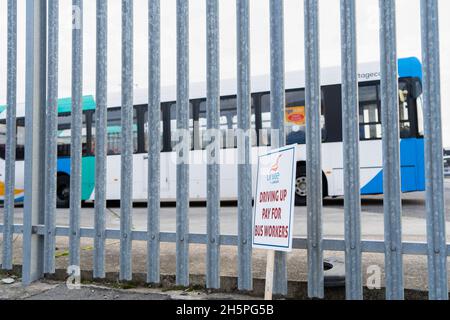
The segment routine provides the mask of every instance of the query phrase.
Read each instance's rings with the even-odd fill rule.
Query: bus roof
[[[399,59],[398,64],[400,78],[405,78],[409,77],[422,79],[422,66],[418,58],[412,57]],[[374,63],[365,63],[358,65],[358,77],[360,82],[376,81],[380,80],[381,74],[379,61]],[[341,66],[336,67],[321,68],[321,86],[341,84]],[[305,76],[304,71],[294,71],[292,72],[287,72],[285,76],[285,87],[287,90],[301,88],[305,88]],[[260,76],[255,76],[251,78],[251,92],[270,92],[270,75],[262,75]],[[236,95],[237,89],[237,81],[234,79],[221,80],[220,87],[221,96],[231,96]],[[189,89],[190,95],[190,99],[202,99],[206,97],[206,81],[199,83],[191,83]],[[161,87],[161,102],[172,102],[176,101],[176,94],[177,96],[176,86]],[[134,105],[144,105],[148,104],[148,89],[134,89]],[[121,92],[117,92],[108,94],[108,105],[111,107],[116,107],[121,105]]]
[[[414,57],[399,59],[398,63],[399,75],[400,78],[417,78],[422,79],[422,65],[418,58]],[[363,63],[358,65],[358,76],[359,82],[379,81],[381,75],[379,62],[373,63]],[[341,84],[341,67],[328,67],[321,69],[321,86]],[[287,72],[285,78],[285,86],[287,90],[301,88],[305,87],[305,78],[304,71],[294,71],[292,72]],[[251,82],[252,92],[270,92],[270,75],[253,76]],[[236,95],[237,89],[237,84],[235,79],[229,79],[227,80],[222,80],[220,86],[221,96],[229,96]],[[190,83],[190,99],[201,99],[206,97],[206,83]],[[176,86],[161,87],[161,102],[167,102],[176,101]],[[148,103],[148,89],[134,89],[134,105],[144,105]],[[69,113],[71,110],[71,97],[58,99],[58,113]],[[121,92],[108,93],[108,107],[116,107],[121,105]],[[83,110],[94,110],[96,105],[93,95],[83,96]],[[24,103],[17,105],[17,117],[23,117],[25,113]],[[0,106],[0,119],[6,118],[6,106]]]

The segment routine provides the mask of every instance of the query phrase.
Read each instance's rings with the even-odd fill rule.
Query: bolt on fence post
[[[421,1],[422,45],[423,69],[423,80],[425,147],[426,189],[426,199],[427,221],[429,296],[430,300],[448,300],[447,250],[446,241],[445,218],[444,178],[442,156],[443,152],[440,83],[440,63],[438,1],[434,0]]]
[[[322,177],[321,154],[321,123],[320,119],[321,105],[320,71],[319,40],[319,31],[318,0],[304,0],[305,26],[305,61],[306,73],[305,77],[306,89],[305,88],[306,112],[307,168],[306,172],[308,180],[307,189],[308,247],[308,293],[309,297],[324,298],[323,252],[322,247]]]
[[[391,300],[404,300],[403,277],[401,213],[401,187],[400,170],[399,117],[398,74],[398,67],[396,43],[396,21],[395,0],[380,0],[380,41],[381,53],[380,57],[381,65],[381,117],[383,137],[383,179],[384,201],[385,247],[386,279],[386,299]]]
[[[216,289],[220,288],[220,202],[220,138],[215,135],[210,135],[210,148],[212,149],[207,151],[208,156],[207,173],[207,195],[208,199],[207,204],[207,232],[208,238],[206,263],[207,267],[206,282],[207,288]],[[220,74],[219,43],[219,5],[218,0],[207,0],[207,105],[207,130],[220,130]]]
[[[97,0],[96,5],[97,14],[96,21],[97,28],[96,45],[96,100],[95,123],[95,227],[93,266],[93,274],[94,278],[105,278],[105,220],[106,200],[107,148],[107,61],[107,37],[108,31],[107,27],[108,19],[108,11],[107,0]]]
[[[71,161],[70,184],[70,230],[69,241],[70,245],[69,256],[69,260],[70,266],[80,266],[80,222],[81,200],[81,183],[82,139],[81,141],[83,120],[82,107],[82,83],[83,43],[83,0],[72,0],[74,18],[78,23],[73,25],[72,34],[72,99],[71,122]]]
[[[120,280],[132,280],[132,258],[131,254],[132,248],[132,216],[133,202],[133,155],[134,151],[133,138],[133,0],[122,0],[122,99],[121,118],[122,130],[121,141],[122,145],[121,154],[121,219],[120,223],[121,237],[120,270]]]
[[[285,127],[285,90],[284,35],[284,0],[270,0],[270,37],[271,59],[271,90],[270,99],[271,109],[272,145],[274,149],[282,147],[286,145]],[[287,276],[286,253],[275,251],[274,283],[273,293],[276,294],[286,295],[288,290],[287,285]]]
[[[251,138],[249,134],[251,127],[250,119],[251,109],[250,58],[250,15],[249,0],[237,0],[236,4],[237,26],[237,90],[238,128],[239,129],[238,144],[238,242],[238,286],[239,290],[251,291],[253,287],[252,270],[252,177],[251,154]]]
[[[176,274],[176,285],[189,286],[189,220],[188,216],[189,206],[189,160],[190,140],[189,129],[189,111],[190,107],[189,98],[189,0],[177,0],[176,4],[177,12],[177,129],[182,141],[180,141],[182,146],[177,155],[178,159],[177,170],[177,195],[176,224],[177,244],[176,255],[177,259]]]
[[[160,79],[161,58],[160,53],[160,0],[149,0],[149,92],[148,115],[148,122],[149,126],[148,135],[149,146],[148,155],[148,224],[147,228],[148,232],[147,275],[147,283],[160,283],[160,152],[161,148],[160,131],[161,116]]]
[[[345,236],[346,240],[345,261],[346,259],[346,297],[350,300],[363,300],[362,274],[361,261],[362,257],[361,246],[361,227],[360,214],[361,210],[360,189],[359,133],[359,114],[358,91],[357,62],[356,12],[356,5],[355,0],[341,0],[341,20],[342,96],[343,142],[344,184]]]
[[[58,119],[58,60],[59,52],[58,48],[59,36],[59,0],[50,0],[48,3],[48,50],[47,101],[46,124],[46,149],[45,153],[46,161],[45,190],[46,197],[45,200],[45,235],[44,237],[45,245],[44,273],[55,273],[55,223],[56,201],[57,167],[57,141]]]
[[[8,24],[7,31],[7,105],[5,158],[5,193],[4,219],[3,252],[2,269],[8,270],[12,270],[13,244],[14,208],[15,202],[15,183],[16,139],[16,100],[17,78],[17,5],[15,0],[8,0],[7,9],[7,22]]]
[[[26,0],[26,57],[25,108],[26,127],[25,138],[25,170],[24,175],[26,183],[25,188],[23,226],[23,251],[22,284],[27,285],[43,276],[44,246],[44,241],[43,237],[33,232],[33,225],[41,225],[45,223],[44,211],[45,185],[45,116],[46,94],[46,74],[47,24],[47,0]]]

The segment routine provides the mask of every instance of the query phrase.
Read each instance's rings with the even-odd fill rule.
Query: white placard
[[[296,146],[294,145],[271,151],[267,154],[259,156],[258,163],[256,193],[254,200],[253,233],[253,247],[255,248],[288,252],[292,251],[292,247],[294,216],[295,186],[296,164]]]

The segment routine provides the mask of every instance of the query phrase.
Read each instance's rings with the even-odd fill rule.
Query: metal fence
[[[160,279],[160,242],[176,243],[176,283],[183,286],[189,286],[189,244],[207,245],[206,266],[206,283],[208,288],[220,288],[220,247],[224,245],[238,246],[238,286],[240,290],[252,290],[252,183],[250,157],[251,137],[244,137],[238,147],[242,161],[238,166],[238,236],[220,235],[220,165],[214,161],[214,151],[209,155],[207,167],[208,200],[207,205],[207,234],[190,234],[188,227],[189,205],[189,165],[183,161],[186,151],[178,152],[176,234],[160,232],[160,173],[160,140],[151,138],[160,133],[160,0],[149,0],[148,24],[149,32],[149,77],[148,230],[132,231],[133,76],[133,0],[122,0],[122,86],[121,219],[120,230],[106,230],[105,223],[107,68],[107,0],[97,0],[96,157],[95,229],[80,228],[82,89],[82,62],[83,0],[73,0],[74,16],[72,63],[72,106],[70,227],[55,226],[56,193],[58,66],[58,0],[26,0],[26,129],[24,225],[13,225],[14,210],[17,36],[17,9],[15,0],[8,0],[8,12],[6,185],[4,219],[0,229],[3,234],[2,269],[12,269],[13,234],[23,234],[23,282],[27,284],[55,271],[55,236],[69,237],[69,259],[71,265],[80,265],[80,238],[94,238],[94,278],[105,278],[105,239],[120,239],[120,280],[132,280],[131,250],[133,241],[148,241],[147,277],[148,283],[158,283]],[[402,258],[404,254],[428,256],[429,299],[448,299],[447,259],[450,247],[446,242],[443,179],[438,16],[438,0],[421,0],[425,136],[427,243],[402,243],[398,97],[398,78],[396,40],[395,0],[380,0],[381,76],[383,143],[385,241],[362,241],[360,216],[358,95],[355,0],[341,0],[342,76],[343,133],[345,201],[345,240],[322,239],[322,180],[321,153],[318,0],[304,0],[307,133],[307,174],[308,178],[307,239],[294,239],[294,248],[308,250],[308,293],[310,297],[324,298],[323,250],[343,251],[346,257],[346,294],[348,299],[363,299],[362,252],[384,253],[386,268],[386,299],[404,299]],[[272,145],[279,146],[285,145],[284,120],[284,57],[283,0],[270,0],[271,98],[272,129],[278,129],[279,135],[273,137]],[[238,128],[244,130],[250,130],[250,13],[249,0],[236,0],[237,28],[237,68]],[[205,0],[207,4],[207,123],[209,129],[219,129],[220,78],[219,73],[219,0]],[[177,0],[177,129],[189,129],[189,0]],[[287,267],[285,254],[278,253],[275,260],[275,293],[287,294]]]

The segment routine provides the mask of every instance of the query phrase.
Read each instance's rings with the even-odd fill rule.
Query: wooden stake
[[[273,295],[273,291],[274,271],[275,255],[275,251],[270,249],[267,253],[266,277],[265,294],[265,300],[272,300]]]

